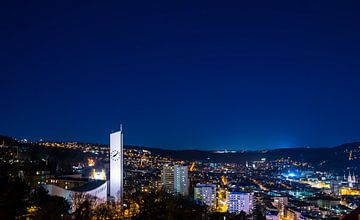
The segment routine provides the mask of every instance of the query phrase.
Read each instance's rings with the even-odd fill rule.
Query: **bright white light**
[[[295,177],[297,175],[294,173],[289,173],[288,176],[291,177]]]

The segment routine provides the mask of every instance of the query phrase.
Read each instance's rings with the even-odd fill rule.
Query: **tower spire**
[[[353,175],[352,179],[355,184],[356,182],[356,177],[353,171]]]

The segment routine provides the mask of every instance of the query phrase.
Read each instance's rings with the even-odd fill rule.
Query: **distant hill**
[[[152,148],[140,146],[133,146],[125,145],[124,148],[135,148],[148,150],[155,154],[162,156],[170,157],[175,159],[192,161],[197,160],[197,161],[237,163],[243,164],[247,161],[259,160],[262,158],[266,158],[267,160],[271,160],[283,158],[290,158],[294,160],[309,163],[321,170],[328,170],[337,172],[341,172],[349,168],[355,171],[360,171],[359,163],[360,161],[360,142],[353,142],[340,145],[335,147],[325,148],[287,148],[267,150],[247,151],[241,151],[234,153],[215,153],[214,151],[194,150],[173,150],[156,148]],[[17,145],[22,144],[14,138],[0,135],[0,145],[4,143],[7,145]],[[99,146],[106,147],[106,145],[93,144]],[[352,160],[348,160],[351,153]]]
[[[283,158],[289,158],[298,161],[310,163],[320,170],[327,170],[341,173],[342,172],[349,168],[355,171],[360,171],[360,142],[355,142],[351,143],[347,143],[339,146],[327,148],[287,148],[267,150],[247,151],[241,151],[234,153],[216,153],[213,151],[189,150],[173,150],[154,148],[143,148],[149,150],[154,153],[163,156],[167,156],[175,159],[184,160],[193,160],[213,162],[217,162],[240,163],[245,164],[247,160],[248,162],[265,158],[271,160]],[[352,160],[349,160],[349,155],[352,151]]]
[[[18,141],[14,138],[6,136],[0,135],[0,145],[4,144],[7,145],[11,146],[14,145],[18,144]]]

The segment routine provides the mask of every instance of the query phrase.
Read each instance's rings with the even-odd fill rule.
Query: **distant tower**
[[[348,179],[348,184],[350,188],[353,188],[354,186],[355,181],[355,177],[354,174],[352,178],[351,174],[349,170]]]
[[[353,175],[352,179],[354,184],[358,183],[357,182],[356,176],[355,175],[353,171]]]
[[[245,165],[248,169],[249,166],[248,161],[246,161],[246,165]]]
[[[122,127],[120,127],[120,131],[113,133],[110,134],[110,196],[114,198],[116,202],[120,202],[121,204],[123,193],[123,138]]]

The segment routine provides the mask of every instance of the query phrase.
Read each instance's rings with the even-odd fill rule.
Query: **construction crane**
[[[190,171],[194,171],[195,167],[195,162],[193,162],[190,167]]]
[[[226,177],[224,176],[222,176],[221,179],[225,187],[228,183],[228,181]]]

